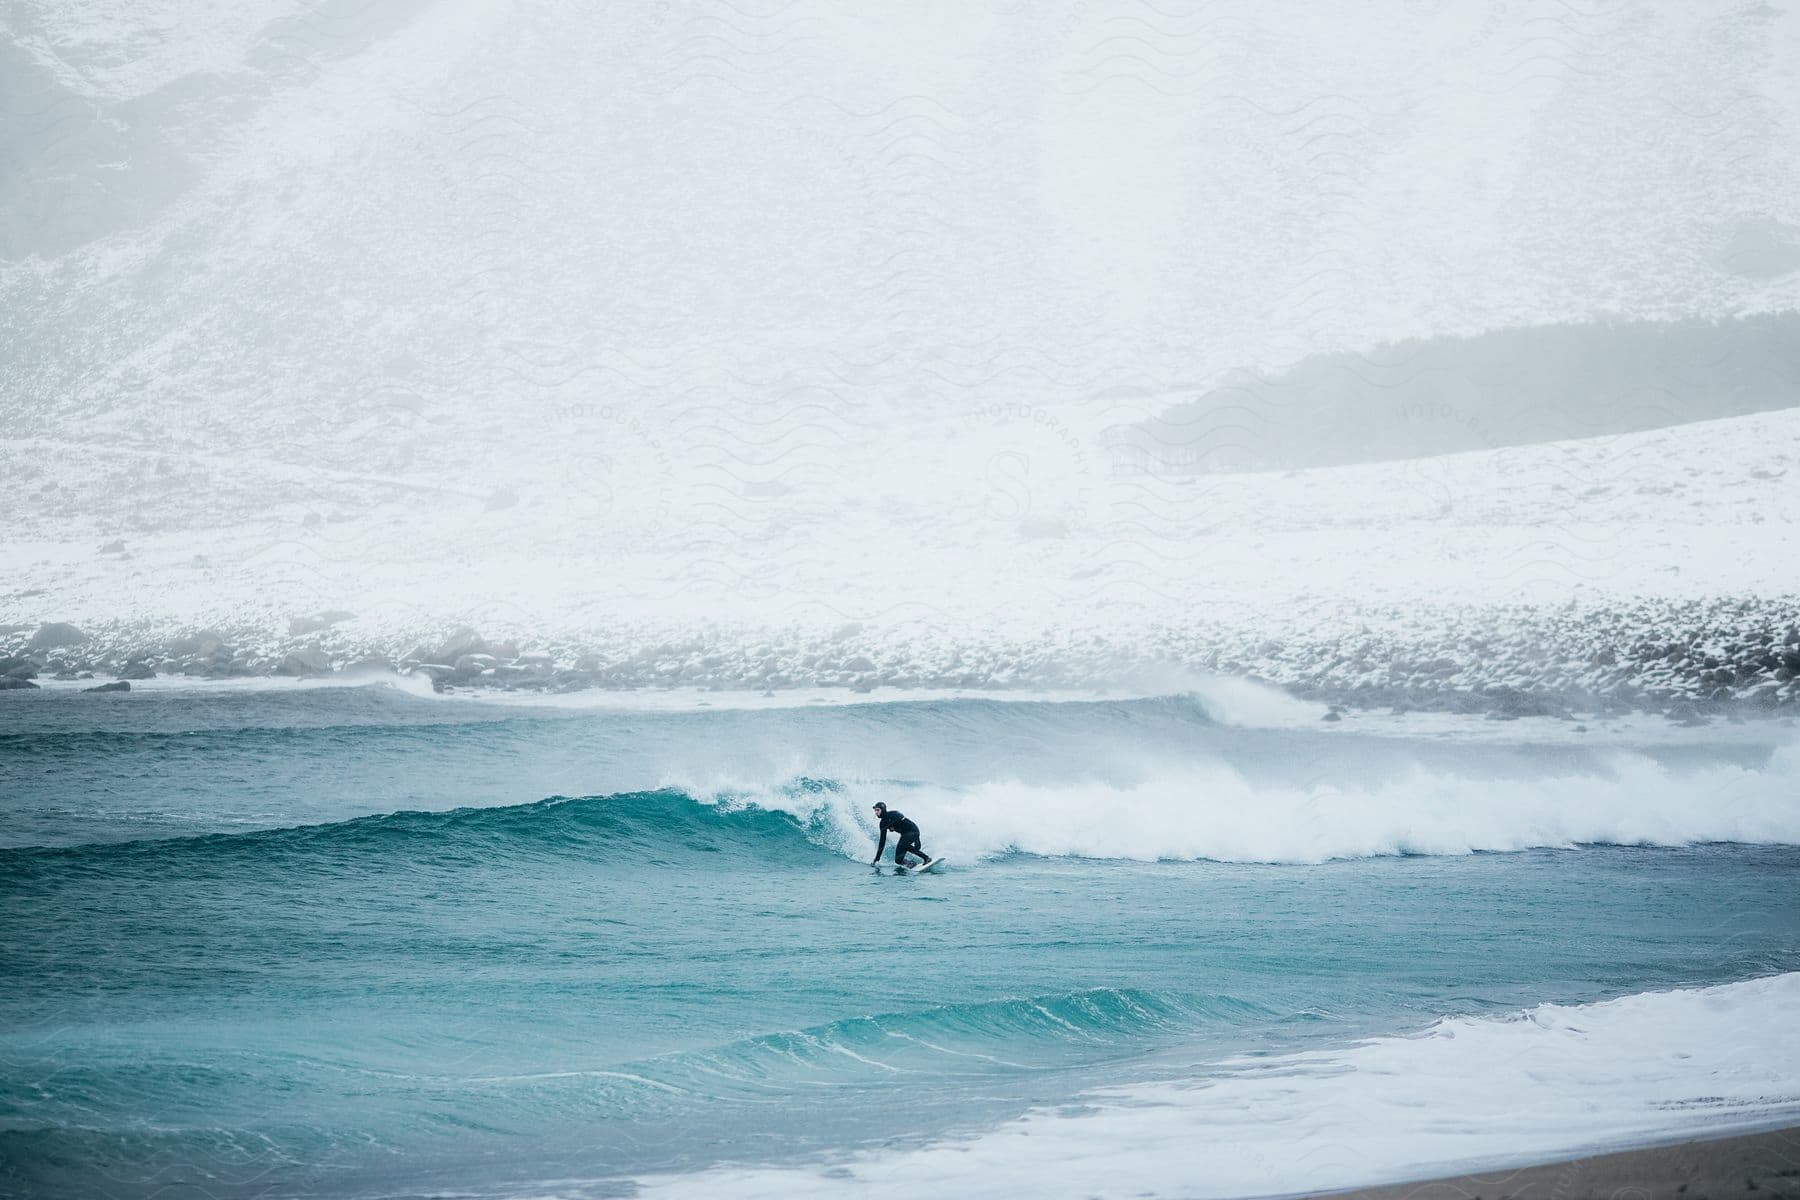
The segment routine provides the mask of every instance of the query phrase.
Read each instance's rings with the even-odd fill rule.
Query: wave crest
[[[798,776],[764,787],[678,787],[439,812],[398,812],[329,824],[151,842],[4,852],[7,857],[49,854],[256,854],[262,862],[288,855],[408,853],[423,856],[480,852],[498,857],[581,856],[607,860],[625,850],[651,866],[699,854],[738,853],[796,863],[828,854],[863,860],[875,844],[872,803],[883,800],[920,822],[927,851],[967,863],[1018,854],[1115,860],[1303,864],[1381,856],[1448,855],[1590,845],[1681,846],[1707,843],[1800,844],[1800,806],[1793,803],[1790,780],[1800,774],[1800,751],[1786,747],[1759,768],[1717,762],[1682,770],[1630,752],[1589,760],[1565,773],[1501,778],[1414,766],[1378,780],[1297,782],[1256,778],[1224,762],[1182,764],[1145,773],[1137,783],[1085,780],[1051,783],[1000,780],[960,787],[891,780],[851,780]]]
[[[1447,855],[1595,845],[1683,846],[1703,843],[1800,844],[1800,806],[1793,803],[1790,781],[1800,772],[1800,754],[1791,748],[1776,752],[1762,770],[1728,763],[1682,770],[1630,752],[1595,760],[1579,771],[1522,778],[1463,775],[1417,766],[1378,782],[1277,783],[1253,778],[1226,764],[1182,764],[1129,784],[1087,781],[1050,785],[1000,781],[959,789],[874,782],[849,784],[833,792],[829,803],[794,810],[833,830],[825,843],[834,850],[871,836],[865,812],[877,798],[902,808],[921,824],[928,853],[946,852],[964,861],[1016,853],[1053,857],[1305,864],[1378,856]],[[790,799],[765,795],[759,803],[790,804]]]

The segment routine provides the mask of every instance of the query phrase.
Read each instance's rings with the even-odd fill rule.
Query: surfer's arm
[[[888,832],[884,824],[879,830],[879,839],[876,854],[873,861],[879,862],[880,859],[885,849]]]

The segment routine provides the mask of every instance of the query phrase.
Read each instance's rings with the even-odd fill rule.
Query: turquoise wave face
[[[1450,752],[1386,738],[1324,746],[1288,731],[1228,731],[1182,705],[883,707],[856,712],[443,719],[357,694],[322,694],[278,712],[242,696],[235,716],[211,698],[159,698],[131,728],[95,728],[74,709],[35,709],[26,755],[5,751],[15,844],[1,851],[0,1191],[32,1195],[522,1193],[616,1194],[642,1174],[831,1155],[971,1131],[1112,1082],[1201,1077],[1224,1057],[1331,1045],[1436,1020],[1800,969],[1800,852],[1787,845],[1595,846],[1448,857],[1387,855],[1301,865],[1095,858],[1030,850],[1031,831],[1066,816],[1058,788],[1096,785],[1094,842],[1124,820],[1173,822],[1157,836],[1187,836],[1199,795],[1167,812],[1131,788],[1175,759],[1226,759],[1272,804],[1306,771],[1349,785],[1482,780],[1529,789],[1548,771],[1608,786],[1601,751],[1503,746]],[[872,794],[895,796],[956,863],[939,875],[876,873],[865,812]],[[1748,806],[1776,747],[1745,743],[1658,757],[1666,785],[1733,772],[1738,793],[1707,792],[1695,804]],[[589,763],[596,776],[646,774],[685,744],[696,767],[686,784],[511,800],[518,790]],[[433,810],[394,812],[349,781],[406,778]],[[979,847],[972,812],[1002,812],[1022,786],[1022,819]],[[81,796],[30,765],[65,754],[79,760]],[[1154,772],[1095,760],[1103,745],[1156,759]],[[17,831],[60,811],[59,837],[22,845]],[[857,772],[793,772],[853,758]],[[286,796],[315,821],[281,820]],[[265,765],[275,780],[239,788]]]
[[[360,860],[372,859],[388,870],[397,858],[411,869],[453,866],[481,858],[495,864],[524,864],[534,859],[582,855],[617,870],[666,865],[701,854],[818,855],[830,853],[807,836],[823,827],[820,819],[716,800],[700,801],[676,789],[585,798],[552,797],[529,805],[382,814],[331,823],[242,833],[6,850],[0,853],[21,878],[54,876],[75,869],[112,869],[149,863],[158,871],[230,879],[239,871],[355,869]],[[821,786],[803,782],[783,791],[809,791]]]

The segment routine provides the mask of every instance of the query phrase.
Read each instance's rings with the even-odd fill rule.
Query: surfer
[[[922,860],[921,867],[930,865],[934,860],[923,852],[920,841],[920,833],[918,825],[896,810],[890,811],[884,802],[876,802],[873,807],[878,820],[880,839],[872,864],[879,864],[890,831],[895,833],[897,838],[893,859],[896,866],[904,867],[909,865],[906,860],[909,855],[915,855]]]

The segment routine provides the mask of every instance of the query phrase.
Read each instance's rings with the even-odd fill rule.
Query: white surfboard
[[[939,856],[922,865],[911,865],[902,869],[917,873],[923,873],[930,872],[946,861],[944,856]]]

